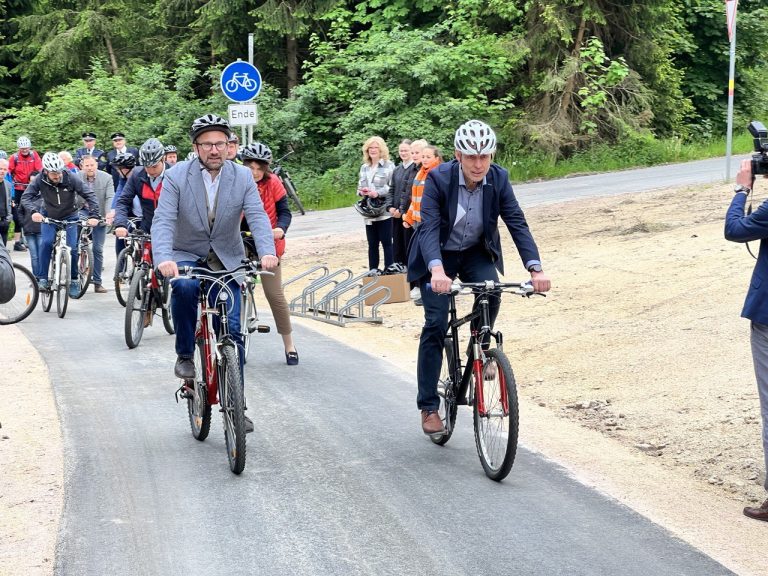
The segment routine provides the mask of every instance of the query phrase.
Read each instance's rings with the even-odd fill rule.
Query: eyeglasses
[[[211,151],[215,147],[218,151],[222,151],[226,149],[228,144],[225,140],[224,141],[212,143],[210,142],[196,142],[197,146],[198,146],[207,152]]]

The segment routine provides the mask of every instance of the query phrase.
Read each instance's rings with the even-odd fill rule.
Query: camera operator
[[[751,320],[751,347],[761,409],[762,425],[762,438],[766,473],[768,474],[768,201],[764,202],[758,209],[750,214],[745,214],[745,205],[755,179],[754,174],[765,174],[759,161],[756,165],[754,160],[743,160],[736,181],[735,194],[726,215],[725,224],[725,239],[742,243],[760,240],[760,247],[749,288],[741,316]],[[768,498],[758,507],[744,507],[743,514],[757,520],[768,521]],[[763,485],[768,492],[768,477]],[[753,171],[755,165],[758,169]]]

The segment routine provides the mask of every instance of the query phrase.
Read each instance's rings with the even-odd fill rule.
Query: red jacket
[[[22,156],[18,151],[9,157],[9,170],[14,182],[14,188],[17,190],[24,190],[29,183],[32,172],[42,172],[42,162],[40,157],[33,149],[26,157]]]
[[[278,218],[276,203],[287,195],[285,189],[279,178],[273,174],[268,173],[265,178],[257,183],[258,189],[266,212],[268,216],[273,229],[276,227]],[[282,256],[285,250],[285,238],[275,240],[276,253],[278,257]]]

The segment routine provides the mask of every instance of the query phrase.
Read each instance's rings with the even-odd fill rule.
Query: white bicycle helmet
[[[31,148],[31,142],[29,138],[25,136],[22,136],[17,139],[17,147],[20,148]]]
[[[243,161],[250,160],[254,160],[264,162],[271,164],[273,158],[272,153],[269,147],[259,142],[255,142],[242,148],[241,156]]]
[[[46,152],[42,159],[42,164],[44,169],[49,172],[62,172],[66,168],[65,164],[58,154],[54,152]]]
[[[483,122],[476,120],[470,120],[459,127],[455,134],[455,139],[454,141],[455,149],[463,154],[472,155],[476,155],[493,154],[496,150],[496,135],[489,125]]]

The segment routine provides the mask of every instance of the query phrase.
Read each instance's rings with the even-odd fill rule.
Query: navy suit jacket
[[[421,206],[421,222],[412,239],[409,250],[408,269],[408,281],[416,281],[429,273],[427,266],[433,260],[442,258],[442,249],[449,238],[456,218],[458,203],[459,162],[454,160],[432,169],[426,180]],[[483,189],[483,234],[481,241],[499,272],[504,275],[502,252],[498,226],[499,217],[503,221],[510,233],[523,263],[533,260],[540,261],[538,250],[522,210],[514,195],[506,170],[493,163],[486,177],[486,184]]]
[[[725,227],[725,239],[738,242],[760,241],[760,248],[741,316],[762,324],[768,324],[768,201],[764,202],[759,208],[750,215],[745,215],[746,194],[736,193],[726,214]]]

